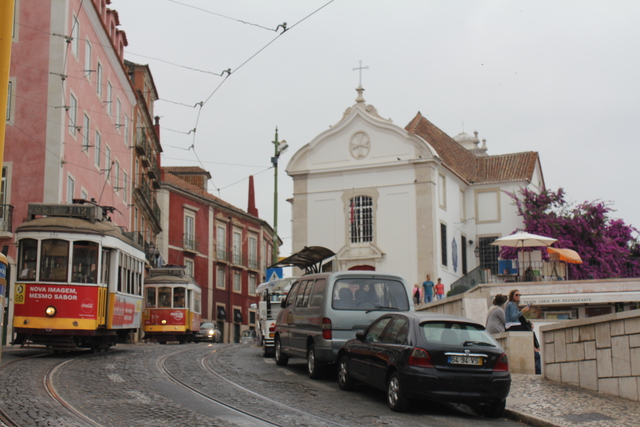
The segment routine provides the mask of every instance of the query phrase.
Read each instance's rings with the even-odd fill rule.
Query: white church
[[[292,203],[292,252],[297,252],[307,246],[323,246],[336,253],[333,270],[372,270],[400,274],[411,283],[421,283],[429,273],[434,281],[441,277],[447,292],[452,284],[482,263],[483,268],[498,274],[498,247],[490,245],[496,238],[508,235],[523,225],[510,198],[505,192],[517,192],[524,187],[536,191],[545,186],[538,152],[528,152],[488,156],[485,141],[480,142],[477,137],[462,133],[452,138],[438,128],[419,113],[403,128],[380,116],[374,106],[366,104],[362,87],[357,87],[356,103],[347,109],[337,123],[314,138],[295,153],[285,169],[294,181]]]

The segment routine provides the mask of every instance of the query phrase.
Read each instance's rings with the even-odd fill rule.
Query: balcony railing
[[[0,232],[12,232],[12,226],[13,206],[11,205],[5,204],[0,206]]]
[[[197,252],[199,248],[199,243],[195,235],[185,234],[183,236],[183,249],[187,250],[188,251]]]
[[[137,152],[140,156],[149,156],[149,142],[147,137],[145,128],[139,128],[136,134],[135,144],[135,148]]]

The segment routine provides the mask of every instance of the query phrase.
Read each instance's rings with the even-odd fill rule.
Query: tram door
[[[98,290],[99,293],[98,298],[98,317],[97,319],[98,323],[98,327],[105,327],[107,319],[106,318],[108,298],[108,291],[107,287],[99,287]]]
[[[109,249],[103,248],[101,252],[102,257],[101,262],[100,276],[98,282],[98,319],[97,317],[98,327],[106,327],[107,323],[108,288],[110,277],[110,253]]]

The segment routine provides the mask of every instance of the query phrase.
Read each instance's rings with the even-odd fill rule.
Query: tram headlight
[[[166,325],[167,321],[163,319],[161,322],[162,325]]]
[[[45,312],[46,316],[51,317],[55,316],[57,312],[57,309],[53,306],[48,306],[45,310]]]

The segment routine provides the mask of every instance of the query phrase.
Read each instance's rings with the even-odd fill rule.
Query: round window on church
[[[357,159],[362,159],[366,157],[369,153],[371,146],[371,142],[369,137],[366,133],[362,132],[356,132],[351,138],[349,145],[350,151],[352,156]]]

